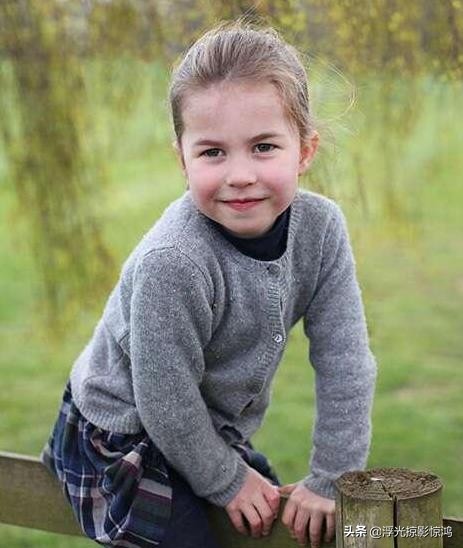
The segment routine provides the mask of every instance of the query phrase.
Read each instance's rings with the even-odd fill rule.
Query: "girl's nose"
[[[236,159],[238,160],[229,163],[228,169],[226,173],[225,179],[225,183],[228,185],[240,188],[256,182],[257,178],[255,171],[248,161],[241,159]]]

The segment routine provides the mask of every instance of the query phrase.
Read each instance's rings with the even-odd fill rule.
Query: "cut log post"
[[[444,544],[444,535],[441,500],[442,484],[438,477],[427,472],[417,472],[399,468],[379,468],[360,472],[349,472],[341,476],[336,483],[338,490],[336,509],[337,513],[336,519],[337,525],[336,548],[442,548]]]

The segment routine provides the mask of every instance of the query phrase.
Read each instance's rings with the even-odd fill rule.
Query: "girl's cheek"
[[[199,203],[205,203],[210,201],[214,196],[217,190],[217,187],[209,181],[205,177],[197,179],[199,184],[194,185],[193,192],[196,198]]]
[[[205,165],[196,165],[190,172],[192,176],[199,180],[212,181],[217,179],[218,174],[217,170]]]

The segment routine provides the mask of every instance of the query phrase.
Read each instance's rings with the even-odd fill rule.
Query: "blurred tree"
[[[16,189],[19,209],[28,223],[32,248],[45,290],[45,309],[48,326],[59,332],[67,313],[74,313],[82,299],[90,299],[99,291],[108,288],[111,256],[103,242],[94,206],[98,198],[98,189],[105,179],[104,165],[98,163],[95,151],[89,150],[87,136],[92,130],[86,109],[82,65],[76,53],[70,36],[62,24],[65,14],[58,3],[44,3],[37,0],[4,1],[0,6],[0,14],[5,26],[1,48],[8,55],[1,62],[2,96],[4,101],[8,100],[10,109],[4,104],[1,126],[8,160],[9,176]]]

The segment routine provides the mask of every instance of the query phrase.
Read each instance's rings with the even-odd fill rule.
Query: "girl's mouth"
[[[264,198],[259,199],[236,200],[227,201],[223,202],[230,207],[236,210],[241,211],[247,210],[255,206],[264,200]]]

